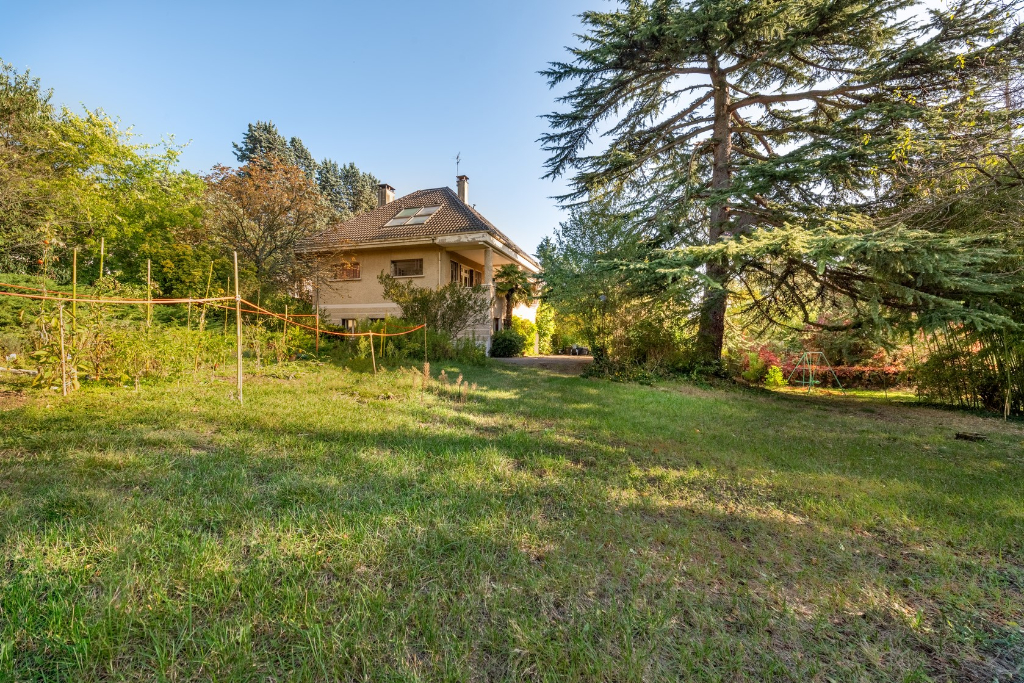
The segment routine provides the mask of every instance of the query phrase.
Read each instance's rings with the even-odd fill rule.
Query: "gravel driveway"
[[[525,357],[521,358],[499,358],[495,360],[512,365],[535,368],[559,374],[570,375],[578,375],[582,373],[586,366],[593,362],[593,358],[589,356],[571,356],[554,355],[550,356]]]

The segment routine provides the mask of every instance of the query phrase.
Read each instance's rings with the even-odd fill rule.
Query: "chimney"
[[[464,175],[458,175],[457,180],[458,196],[462,202],[468,204],[468,176]]]
[[[395,189],[386,183],[378,184],[378,206],[383,206],[390,203],[394,200],[394,195]]]

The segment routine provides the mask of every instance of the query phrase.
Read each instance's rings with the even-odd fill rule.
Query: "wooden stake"
[[[424,361],[425,365],[428,361],[427,348],[427,332],[426,321],[425,319],[423,328],[424,338]]]
[[[72,344],[74,344],[77,331],[77,258],[78,248],[76,247],[73,251],[73,280],[72,303],[72,317],[73,335]]]
[[[319,355],[320,333],[320,316],[318,311],[316,314],[316,327],[315,348],[315,352],[317,356]]]
[[[386,320],[383,324],[383,334],[381,338],[381,347],[380,352],[383,359],[384,355],[384,347],[386,336]]]
[[[376,365],[375,360],[375,355],[373,341],[373,333],[372,330],[369,334],[370,338],[371,356],[373,364],[374,375],[378,374],[377,373]]]
[[[205,330],[205,318],[208,306],[208,304],[204,302],[198,325],[198,331],[202,334]],[[212,281],[213,263],[211,259],[210,268],[204,298],[208,300]],[[200,355],[201,344],[197,342],[194,366],[194,373],[198,373],[198,363]]]
[[[99,266],[99,276],[98,281],[102,282],[103,278],[104,266],[105,240],[105,237],[101,237],[100,261]]]
[[[147,329],[151,328],[152,310],[152,298],[151,275],[151,260],[147,258],[147,302],[148,300],[147,309]]]
[[[225,337],[227,333],[228,319],[228,308],[226,305],[224,308],[224,319],[223,334]],[[226,283],[225,292],[230,291],[230,276]]]
[[[66,358],[65,341],[64,308],[63,300],[59,306],[59,321],[60,341],[61,361],[62,393],[65,398],[68,394]]]
[[[284,349],[287,357],[287,346],[288,324],[288,306],[286,303],[285,307],[283,329],[283,339]]]
[[[239,403],[243,405],[243,378],[242,355],[242,330],[241,307],[241,299],[239,291],[238,270],[237,252],[234,252],[234,277],[236,309],[236,349],[237,371],[237,391]]]

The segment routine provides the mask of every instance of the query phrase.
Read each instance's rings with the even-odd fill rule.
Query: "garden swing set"
[[[845,391],[837,375],[823,352],[819,351],[803,352],[799,361],[792,371],[787,379],[788,384],[807,387],[808,393],[817,385],[821,384],[820,376],[830,374],[838,387],[845,395]],[[799,377],[794,381],[799,372]],[[826,369],[823,373],[822,368]]]

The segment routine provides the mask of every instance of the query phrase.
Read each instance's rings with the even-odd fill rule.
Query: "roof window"
[[[392,227],[406,225],[418,225],[426,223],[432,215],[440,209],[440,206],[431,206],[427,207],[414,207],[403,209],[390,221],[383,227]]]

